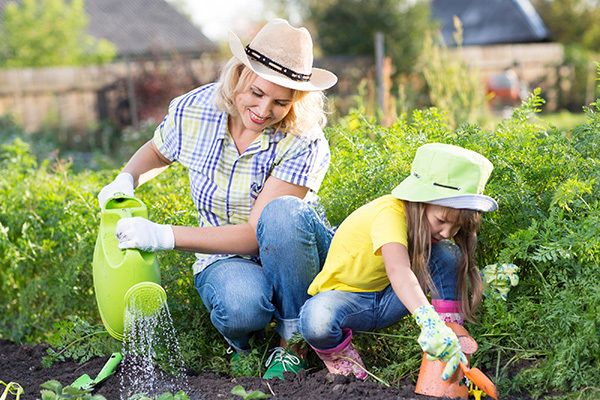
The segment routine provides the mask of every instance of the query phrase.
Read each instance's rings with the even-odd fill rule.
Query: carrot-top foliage
[[[493,131],[469,123],[452,128],[443,112],[437,109],[417,110],[386,128],[354,111],[326,130],[332,146],[332,164],[320,193],[325,210],[332,224],[339,224],[353,209],[389,191],[408,174],[416,148],[427,142],[453,143],[480,152],[496,166],[485,191],[498,200],[500,209],[483,217],[478,257],[480,267],[495,263],[514,263],[520,267],[520,283],[509,292],[507,300],[486,298],[479,312],[479,323],[466,326],[481,346],[471,361],[495,379],[504,398],[526,393],[536,398],[595,398],[599,397],[600,345],[600,173],[600,102],[586,109],[587,121],[569,132],[551,128],[537,121],[535,114],[543,104],[536,91],[511,117],[499,123]],[[54,324],[75,316],[94,325],[100,325],[93,292],[91,262],[100,211],[95,197],[101,187],[115,177],[117,170],[74,172],[66,162],[38,162],[22,140],[0,140],[0,235],[0,304],[5,305],[0,316],[0,337],[16,341],[41,342],[52,337]],[[159,255],[163,281],[186,363],[191,369],[224,371],[226,345],[213,327],[192,283],[192,255],[169,250]],[[388,382],[396,383],[406,375],[416,376],[421,355],[414,323],[408,320],[377,334],[356,334],[356,344],[371,372]],[[196,224],[196,216],[189,196],[186,172],[177,165],[135,192],[148,206],[151,220],[172,224]]]

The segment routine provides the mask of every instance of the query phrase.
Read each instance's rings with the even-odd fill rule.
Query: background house
[[[440,23],[444,43],[462,56],[467,64],[480,70],[490,92],[494,92],[499,105],[509,105],[520,101],[521,97],[534,87],[541,87],[548,102],[545,110],[551,110],[556,107],[561,81],[569,78],[569,67],[563,66],[564,54],[562,45],[551,41],[550,33],[529,0],[431,0],[432,17]],[[462,43],[456,43],[454,36],[455,30],[454,16],[459,18],[462,25]]]
[[[85,4],[86,10],[90,18],[88,31],[94,37],[107,39],[116,45],[119,58],[131,58],[150,57],[160,55],[168,57],[174,52],[184,56],[197,57],[208,52],[213,52],[217,50],[217,46],[211,41],[186,17],[182,15],[169,4],[163,0],[88,0]]]

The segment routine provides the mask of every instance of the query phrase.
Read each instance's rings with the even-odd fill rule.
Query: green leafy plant
[[[148,396],[144,394],[137,394],[132,396],[127,400],[189,400],[189,396],[183,391],[179,391],[174,394],[167,392],[161,394],[153,398]]]
[[[48,339],[48,344],[53,347],[47,348],[47,355],[42,358],[42,365],[46,367],[50,366],[55,362],[71,359],[80,363],[84,363],[93,357],[97,357],[109,354],[116,351],[120,348],[120,343],[113,339],[102,326],[93,326],[87,322],[76,316],[69,316],[66,320],[55,323],[53,334]]]
[[[84,390],[69,386],[63,386],[58,380],[50,380],[40,385],[41,389],[41,400],[106,400],[104,396],[91,394],[89,390]]]
[[[271,397],[267,394],[266,394],[261,391],[257,391],[247,392],[242,385],[236,385],[236,386],[232,388],[231,392],[233,395],[240,396],[242,399],[246,400],[267,399]]]

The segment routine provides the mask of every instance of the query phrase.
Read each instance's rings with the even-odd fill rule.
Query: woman
[[[188,168],[192,196],[199,213],[199,227],[159,225],[141,218],[121,219],[116,230],[120,248],[137,248],[149,251],[172,249],[196,252],[197,260],[193,266],[195,285],[210,315],[212,323],[235,351],[233,362],[248,350],[249,335],[264,328],[275,317],[282,345],[270,356],[265,378],[282,377],[284,371],[297,372],[303,367],[303,361],[283,348],[296,331],[299,309],[308,297],[306,289],[318,271],[295,268],[293,261],[307,256],[301,225],[306,223],[306,218],[295,218],[286,211],[290,201],[305,205],[318,189],[329,165],[329,148],[321,130],[325,122],[322,91],[334,85],[338,79],[333,73],[313,67],[312,39],[306,28],[294,28],[285,20],[275,19],[264,26],[245,49],[237,36],[231,33],[229,43],[233,56],[224,69],[218,82],[200,87],[172,101],[167,115],[155,132],[154,137],[137,151],[114,181],[103,189],[98,196],[101,206],[118,192],[133,196],[134,188],[148,181],[176,161]]]

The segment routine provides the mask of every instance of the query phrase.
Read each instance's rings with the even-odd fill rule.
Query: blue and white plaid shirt
[[[240,156],[228,129],[228,114],[217,109],[214,104],[216,84],[212,83],[198,88],[173,100],[170,104],[168,114],[155,131],[154,142],[160,152],[171,161],[177,161],[188,169],[192,197],[199,214],[200,227],[246,223],[256,199],[270,175],[284,181],[309,188],[313,193],[318,190],[329,165],[330,155],[328,144],[321,130],[310,135],[311,139],[293,135],[267,128]],[[196,253],[197,260],[193,266],[194,275],[217,260],[234,256],[233,254],[208,254]]]

